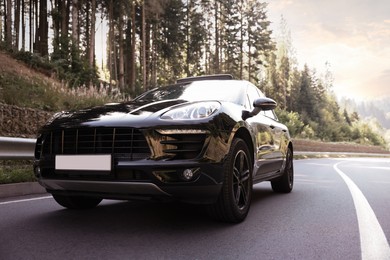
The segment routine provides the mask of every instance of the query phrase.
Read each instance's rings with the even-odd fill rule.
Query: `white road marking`
[[[360,237],[362,260],[369,260],[373,259],[378,260],[386,260],[390,259],[390,247],[386,237],[376,216],[373,210],[365,197],[361,191],[355,183],[344,173],[337,166],[343,162],[339,162],[333,166],[335,170],[342,178],[347,185],[351,193],[354,203],[357,215]]]
[[[44,197],[40,197],[28,199],[14,200],[12,201],[0,202],[0,205],[12,204],[17,203],[26,202],[40,200],[52,198],[52,196],[46,196]]]

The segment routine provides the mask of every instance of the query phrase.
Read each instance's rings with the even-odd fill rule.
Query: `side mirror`
[[[259,108],[264,111],[271,110],[275,109],[277,105],[277,103],[272,99],[264,97],[262,97],[257,99],[256,99],[253,104],[253,105],[255,108]]]
[[[276,108],[277,104],[274,100],[269,98],[263,97],[256,99],[253,104],[254,108],[251,112],[247,111],[243,111],[242,114],[242,119],[245,120],[256,115],[261,111],[264,110],[262,111],[272,110]]]

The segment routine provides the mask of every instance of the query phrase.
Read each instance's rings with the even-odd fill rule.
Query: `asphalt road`
[[[284,195],[272,193],[269,182],[256,185],[250,213],[243,223],[235,225],[220,223],[210,220],[201,207],[172,203],[168,203],[105,201],[95,209],[80,211],[66,210],[57,205],[50,196],[8,198],[0,200],[0,259],[200,259],[390,259],[390,202],[390,159],[364,159],[316,159],[295,161],[295,186],[292,193]]]

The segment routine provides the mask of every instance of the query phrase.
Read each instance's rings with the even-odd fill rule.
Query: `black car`
[[[92,208],[98,205],[102,199],[159,199],[177,200],[190,203],[206,204],[212,216],[220,220],[230,222],[240,222],[247,216],[250,206],[253,185],[262,181],[271,181],[272,189],[276,192],[289,193],[293,187],[293,147],[287,127],[279,122],[273,110],[276,106],[276,102],[266,97],[255,85],[243,80],[235,80],[229,75],[212,75],[178,80],[176,84],[150,90],[129,102],[111,104],[79,111],[58,113],[41,129],[36,143],[34,171],[39,181],[61,206],[72,209]]]

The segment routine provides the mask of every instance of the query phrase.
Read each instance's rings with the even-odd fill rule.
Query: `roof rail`
[[[200,76],[190,77],[179,79],[175,82],[178,83],[187,83],[196,81],[209,80],[232,80],[233,78],[233,76],[229,74],[217,74],[213,75],[208,75]]]

